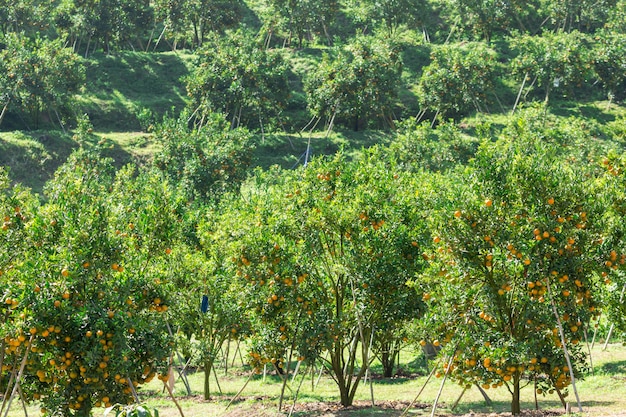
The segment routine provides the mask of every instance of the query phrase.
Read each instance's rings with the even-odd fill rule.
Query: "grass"
[[[159,148],[159,143],[142,131],[142,123],[150,113],[158,117],[169,111],[177,112],[186,106],[187,100],[183,77],[188,74],[193,65],[193,55],[185,51],[151,53],[122,51],[109,55],[97,53],[86,59],[87,80],[85,89],[78,99],[78,113],[88,113],[98,138],[107,140],[110,146],[105,155],[113,157],[117,167],[132,162],[146,164]],[[311,156],[331,154],[343,148],[348,156],[354,156],[356,150],[378,143],[387,143],[393,138],[389,131],[368,130],[356,132],[338,125],[328,137],[321,122],[313,134],[300,131],[309,121],[302,81],[316,67],[328,46],[310,45],[301,49],[280,49],[291,66],[289,81],[293,91],[290,102],[282,117],[287,130],[283,132],[266,133],[263,137],[257,132],[257,146],[255,152],[255,165],[264,168],[277,164],[285,168],[291,168],[303,163],[308,144]],[[60,131],[58,126],[48,125],[47,129],[57,130],[16,131],[0,133],[0,165],[10,167],[12,180],[23,184],[40,193],[45,183],[78,145],[72,138],[71,132],[66,134]],[[551,97],[550,111],[566,124],[569,120],[589,126],[585,134],[613,146],[626,147],[626,106],[606,102],[595,89],[592,97],[580,102]],[[403,36],[403,86],[400,90],[396,110],[397,117],[410,118],[419,113],[416,96],[416,86],[423,67],[429,63],[430,46],[423,43],[420,33],[407,32]],[[506,76],[496,91],[502,106],[494,102],[489,106],[493,113],[472,115],[458,122],[468,135],[475,134],[474,126],[488,121],[494,133],[505,125],[519,86]],[[262,9],[262,2],[253,2],[246,19],[252,22]],[[19,118],[6,117],[2,128],[21,128]]]
[[[72,151],[78,146],[69,136],[58,131],[37,131],[29,132],[16,131],[12,132],[0,132],[0,166],[6,166],[10,168],[9,174],[12,180],[40,193],[46,181],[50,179],[55,171],[67,158]]]
[[[180,52],[147,53],[137,52],[119,52],[112,55],[95,54],[86,61],[87,77],[86,88],[79,98],[80,111],[88,114],[96,130],[108,132],[119,132],[139,130],[140,126],[137,114],[143,109],[150,109],[154,114],[161,115],[173,108],[179,111],[186,105],[186,90],[182,78],[188,74],[193,58],[191,54]]]
[[[426,386],[415,406],[410,409],[409,416],[421,416],[430,415],[434,401],[442,383],[442,379],[434,379],[426,384],[426,376],[397,377],[390,379],[377,378],[359,387],[353,407],[344,408],[340,406],[336,386],[327,374],[322,376],[318,385],[311,387],[318,377],[317,371],[302,370],[287,389],[282,413],[277,408],[281,387],[281,379],[275,375],[254,375],[245,386],[250,373],[249,368],[241,365],[240,356],[230,358],[231,366],[227,372],[222,368],[218,368],[220,394],[214,377],[211,378],[212,400],[206,402],[202,397],[204,376],[202,372],[189,373],[188,379],[193,395],[188,396],[183,384],[179,379],[174,386],[175,395],[186,417],[213,416],[286,416],[293,404],[294,394],[301,380],[303,381],[295,408],[294,416],[330,417],[335,416],[393,417],[400,416],[409,403],[414,400],[419,390]],[[626,347],[620,344],[610,344],[606,351],[602,351],[602,344],[598,343],[593,350],[594,372],[576,383],[584,411],[581,416],[585,417],[626,415]],[[445,382],[437,410],[437,416],[474,415],[479,416],[510,412],[510,395],[505,388],[486,391],[493,403],[488,407],[478,389],[471,389],[465,392],[455,409],[450,409],[463,393],[461,388],[450,382]],[[160,382],[155,380],[140,390],[140,397],[146,406],[157,409],[161,417],[177,417],[180,413]],[[556,394],[538,397],[539,409],[547,412],[551,415],[565,415],[564,411]],[[423,373],[421,354],[405,351],[400,358],[402,367],[411,373]],[[527,386],[522,391],[522,410],[535,410],[535,398],[532,386]],[[17,417],[23,414],[21,402],[14,402],[8,417]],[[573,412],[577,410],[576,401],[571,390],[567,399]],[[29,415],[36,415],[39,406],[31,403],[28,407]],[[245,384],[239,399],[228,405]],[[376,406],[371,407],[372,391]],[[96,409],[93,415],[99,415],[101,409]]]
[[[369,384],[362,384],[357,392],[356,401],[357,407],[345,410],[337,406],[338,396],[335,385],[329,377],[323,376],[314,391],[311,387],[311,373],[305,376],[298,399],[298,416],[399,416],[406,405],[414,399],[418,391],[426,383],[426,377],[385,379],[375,378],[372,385],[375,401],[380,406],[371,408],[371,393]],[[626,410],[626,347],[612,343],[606,351],[602,351],[602,344],[597,344],[593,351],[594,373],[577,384],[585,416],[614,415]],[[471,389],[464,394],[453,413],[450,408],[463,392],[461,388],[449,382],[444,385],[439,404],[438,415],[460,415],[472,412],[490,414],[510,411],[510,395],[506,389],[488,390],[488,395],[494,403],[489,408],[477,389]],[[232,405],[229,410],[234,415],[245,415],[245,410],[261,408],[268,415],[279,415],[276,410],[280,391],[280,382],[277,377],[256,376],[248,384],[242,393],[243,400]],[[228,376],[220,376],[220,383],[223,393],[209,403],[196,397],[183,399],[185,416],[204,415],[229,415],[225,408],[232,397],[243,387],[247,375],[243,368],[237,367],[230,370]],[[412,410],[410,415],[429,415],[442,380],[431,380],[426,386],[418,401],[419,407]],[[178,416],[177,410],[158,396],[149,396],[148,404],[159,408],[160,416]],[[562,408],[557,395],[553,394],[538,398],[540,409],[561,412]],[[533,410],[535,401],[533,388],[529,386],[522,390],[522,409]],[[409,351],[402,354],[402,364],[406,369],[419,370],[417,356]],[[203,374],[198,372],[190,377],[193,394],[198,397],[202,388]],[[181,383],[176,383],[176,395],[182,397],[185,393]],[[577,406],[572,392],[567,398],[574,411]],[[300,380],[300,375],[291,386],[295,390]],[[290,407],[293,396],[289,395],[285,402]],[[223,368],[217,373],[224,374]],[[212,378],[213,389],[216,384]]]
[[[131,162],[146,164],[159,149],[159,143],[142,131],[142,123],[152,114],[157,118],[170,111],[175,114],[186,106],[187,101],[184,78],[193,66],[193,55],[185,51],[151,53],[123,51],[111,54],[95,53],[86,60],[87,82],[84,90],[78,99],[78,113],[88,113],[98,138],[107,140],[110,146],[105,155],[114,158],[117,167]],[[301,49],[281,49],[291,68],[289,80],[293,93],[288,106],[281,118],[288,130],[257,135],[254,165],[266,168],[276,164],[289,169],[303,163],[308,146],[311,156],[332,154],[342,148],[350,158],[360,149],[378,143],[388,143],[393,138],[389,131],[368,130],[357,132],[338,126],[327,136],[322,122],[313,134],[300,131],[309,121],[302,81],[318,64],[328,46],[311,45]],[[45,183],[78,145],[72,138],[72,133],[63,133],[57,130],[0,132],[0,165],[10,166],[12,181],[21,183],[40,193]],[[581,102],[551,97],[550,111],[566,124],[570,122],[587,125],[588,136],[614,146],[626,147],[626,106],[606,102],[594,89],[594,93]],[[406,88],[400,89],[395,113],[398,117],[409,118],[419,114],[416,95],[416,86],[423,67],[430,61],[430,46],[421,40],[421,34],[408,31],[400,38],[404,45],[402,79]],[[467,134],[474,135],[478,124],[489,122],[493,133],[505,126],[519,87],[512,79],[505,77],[498,86],[497,93],[502,106],[494,102],[489,107],[492,113],[471,115],[458,122]],[[254,2],[246,16],[250,22],[255,21],[256,12],[262,11],[261,2]],[[3,123],[4,128],[20,125],[20,119],[11,120],[9,116]],[[59,129],[58,125],[49,125],[46,129]]]
[[[389,132],[375,131],[356,132],[348,130],[336,130],[327,135],[323,131],[288,134],[266,135],[264,139],[257,135],[257,147],[255,153],[255,165],[263,168],[267,168],[273,165],[278,165],[284,168],[293,168],[304,163],[308,147],[309,158],[324,155],[332,155],[342,148],[348,157],[354,157],[361,148],[367,148],[377,144],[389,143],[391,136]]]

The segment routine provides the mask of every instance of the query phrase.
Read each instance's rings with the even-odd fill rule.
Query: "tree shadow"
[[[78,144],[72,140],[69,135],[56,131],[32,131],[27,133],[19,131],[8,133],[0,133],[0,166],[9,166],[9,178],[14,183],[19,183],[41,195],[45,184],[54,174],[58,167],[64,163],[73,150],[77,148]]]
[[[602,124],[605,124],[615,120],[615,116],[602,109],[597,105],[592,103],[583,104],[579,102],[563,101],[559,101],[550,106],[550,111],[555,115],[565,117],[579,117],[592,119]]]
[[[600,373],[608,375],[615,375],[626,376],[626,360],[621,361],[613,362],[606,363],[596,369]]]
[[[294,416],[325,416],[332,415],[338,417],[378,416],[393,417],[401,416],[409,404],[407,401],[374,400],[374,405],[368,400],[354,401],[352,406],[343,407],[339,403],[326,401],[318,402],[300,403],[296,404]],[[412,410],[426,410],[431,405],[418,403],[412,406]]]
[[[485,400],[464,401],[462,399],[455,408],[453,413],[456,415],[462,415],[473,412],[478,413],[511,413],[511,403],[508,401],[492,401],[491,405],[487,405]],[[561,416],[564,412],[561,402],[557,400],[546,400],[544,399],[539,401],[539,410],[541,410],[543,416]],[[532,402],[522,401],[520,405],[522,410],[536,410],[535,404]]]
[[[139,130],[140,126],[135,113],[142,108],[148,108],[156,114],[163,114],[173,108],[182,109],[186,104],[186,89],[182,78],[189,73],[187,60],[191,58],[181,54],[169,53],[142,53],[122,51],[113,55],[94,54],[86,63],[86,90],[82,97],[79,105],[80,111],[88,114],[95,128],[101,131],[127,131],[133,128]]]

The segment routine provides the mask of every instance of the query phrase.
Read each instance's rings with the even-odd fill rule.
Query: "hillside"
[[[97,31],[106,26],[104,20],[87,36],[83,28],[70,33],[58,23],[62,12],[51,6],[50,16],[38,15],[23,23],[22,35],[36,39],[36,26],[56,16],[45,35],[53,39],[47,49],[71,44],[84,69],[84,83],[77,91],[71,109],[44,101],[64,99],[71,87],[43,79],[41,85],[52,83],[60,91],[27,90],[8,99],[0,127],[0,164],[11,168],[11,178],[40,192],[45,182],[78,144],[74,139],[77,116],[88,115],[94,133],[83,146],[102,144],[105,154],[114,158],[118,167],[128,162],[146,163],[159,148],[158,139],[146,132],[166,114],[174,117],[186,109],[193,117],[198,99],[233,120],[241,117],[227,108],[237,88],[245,89],[243,103],[260,94],[276,93],[272,87],[237,85],[236,71],[255,80],[270,77],[271,67],[258,74],[251,74],[256,61],[245,62],[249,45],[285,63],[286,96],[272,99],[261,97],[247,107],[242,124],[254,133],[256,144],[254,166],[268,167],[276,163],[288,169],[302,162],[308,147],[311,155],[331,154],[343,147],[349,152],[378,143],[390,142],[397,124],[414,118],[434,126],[451,119],[467,136],[478,137],[476,126],[489,126],[493,134],[503,127],[512,109],[545,102],[548,113],[587,125],[590,137],[614,141],[622,147],[625,109],[622,102],[626,76],[622,68],[624,29],[620,19],[623,0],[613,9],[603,9],[599,3],[566,12],[567,24],[561,23],[557,8],[526,6],[524,13],[513,16],[506,10],[491,21],[476,5],[417,1],[385,2],[386,8],[378,10],[367,1],[322,2],[315,6],[303,1],[298,8],[282,7],[278,1],[251,1],[229,3],[207,2],[218,18],[208,30],[204,15],[193,13],[173,26],[156,2],[147,19],[101,33]],[[215,64],[217,55],[206,61],[208,55],[232,48],[236,52],[211,71],[224,78],[210,81],[227,83],[218,88],[203,86],[204,98],[187,91],[187,80],[203,76],[198,68]],[[6,54],[9,78],[0,80],[10,91],[11,59],[19,59]],[[76,4],[74,16],[86,16],[91,12]],[[24,97],[42,95],[34,104]],[[38,76],[25,72],[24,80]],[[11,43],[0,52],[8,54]]]

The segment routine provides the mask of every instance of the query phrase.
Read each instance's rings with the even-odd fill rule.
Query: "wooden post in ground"
[[[419,391],[416,396],[406,408],[400,416],[401,417],[405,417],[410,409],[415,403],[423,391],[430,380],[434,374],[437,366],[438,366],[441,361],[441,357],[438,362],[432,369],[429,374],[427,379],[420,390]]]
[[[557,310],[555,302],[553,296],[551,292],[550,280],[548,278],[547,283],[547,287],[550,300],[553,312],[557,322],[557,326],[559,331],[562,347],[569,370],[570,378],[572,385],[573,390],[575,395],[580,413],[583,413],[583,410],[576,386],[576,384],[573,367],[572,366],[570,356],[567,348],[566,343],[564,332],[561,320]]]
[[[436,397],[433,406],[430,416],[430,417],[434,417],[435,416],[436,408],[442,392],[443,390],[444,385],[447,379],[454,357],[454,351],[452,355],[451,355],[446,368],[443,379]]]

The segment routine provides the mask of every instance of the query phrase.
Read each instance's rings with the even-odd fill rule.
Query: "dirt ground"
[[[313,402],[296,404],[293,413],[304,413],[308,416],[315,417],[348,417],[352,415],[367,415],[367,409],[371,409],[371,401],[355,401],[355,405],[348,407],[342,407],[339,403],[325,402]],[[247,409],[235,409],[222,415],[226,417],[246,417],[251,416],[270,417],[285,416],[290,412],[291,404],[286,405],[283,409],[284,413],[278,413],[275,407],[267,407],[260,404]],[[372,416],[376,415],[394,417],[399,417],[410,403],[401,401],[376,401],[377,411],[372,411]],[[561,410],[523,410],[520,417],[555,417],[565,415]],[[407,416],[430,416],[432,404],[417,404],[412,407],[412,412]],[[460,417],[510,417],[512,413],[480,413],[470,412],[463,415],[456,415]],[[440,417],[444,416],[450,417],[450,413],[436,413],[435,415]],[[626,417],[626,410],[623,414],[609,416],[612,417]]]

